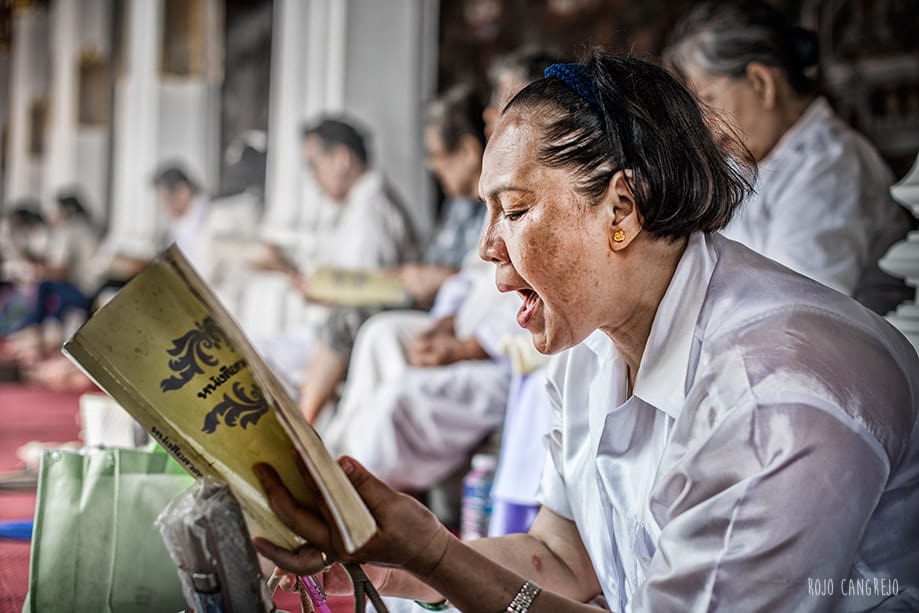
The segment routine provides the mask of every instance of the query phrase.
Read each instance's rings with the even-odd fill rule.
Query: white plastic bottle
[[[487,536],[491,510],[491,503],[490,494],[497,462],[496,456],[491,454],[475,454],[471,461],[471,469],[464,479],[461,521],[461,535],[464,540],[470,540]]]

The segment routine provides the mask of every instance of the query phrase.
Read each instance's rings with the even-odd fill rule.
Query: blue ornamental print
[[[173,347],[166,352],[172,357],[169,362],[169,368],[178,374],[162,380],[160,385],[163,392],[180,389],[186,384],[197,374],[203,374],[203,366],[212,367],[217,365],[218,360],[209,350],[220,350],[223,344],[232,348],[224,332],[210,316],[200,322],[196,322],[194,328],[179,338],[173,340]]]
[[[202,431],[211,434],[215,432],[222,418],[225,425],[229,427],[239,426],[244,429],[250,424],[255,425],[258,421],[268,410],[268,405],[259,388],[253,385],[248,393],[240,382],[234,382],[232,388],[232,394],[224,394],[222,401],[218,404],[205,416],[204,424]]]

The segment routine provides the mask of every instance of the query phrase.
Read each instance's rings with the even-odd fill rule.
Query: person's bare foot
[[[36,325],[28,327],[9,335],[8,355],[23,367],[33,366],[44,357],[44,346],[40,327]]]
[[[94,383],[64,356],[55,356],[37,363],[23,370],[23,378],[26,383],[59,391],[85,391],[93,388]]]

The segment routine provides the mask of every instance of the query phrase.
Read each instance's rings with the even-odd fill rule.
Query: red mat
[[[0,384],[0,453],[0,471],[5,472],[23,468],[15,454],[18,448],[29,441],[38,440],[45,442],[63,442],[79,440],[78,409],[78,394],[35,389],[13,384]],[[21,613],[28,585],[29,543],[18,541],[0,540],[0,613]],[[34,514],[35,496],[32,492],[22,493],[0,492],[0,520],[30,519]]]

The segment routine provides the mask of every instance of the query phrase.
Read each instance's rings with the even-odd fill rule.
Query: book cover
[[[375,521],[345,475],[246,336],[175,245],[171,246],[103,306],[64,345],[64,353],[123,407],[193,476],[211,476],[229,484],[248,517],[253,533],[294,549],[304,541],[288,529],[272,512],[251,466],[264,461],[274,466],[295,497],[306,505],[314,504],[312,491],[298,471],[297,456],[317,483],[350,552],[362,546],[376,531]]]

